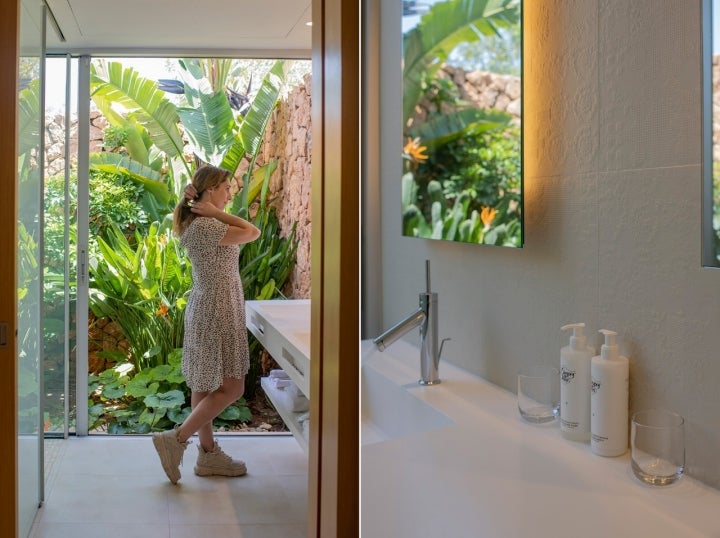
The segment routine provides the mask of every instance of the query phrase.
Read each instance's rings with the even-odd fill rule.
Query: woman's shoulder
[[[211,217],[197,216],[186,228],[180,238],[181,244],[187,244],[197,240],[215,240],[219,241],[223,237],[227,230],[227,225],[216,219]]]

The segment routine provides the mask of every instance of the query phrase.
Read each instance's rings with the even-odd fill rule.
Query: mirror
[[[705,267],[720,267],[720,113],[715,112],[720,109],[720,0],[703,0],[703,129],[703,194],[702,217],[703,226],[702,247],[702,262]]]
[[[523,245],[522,152],[522,35],[521,0],[403,0],[403,113],[402,196],[403,232],[406,236],[515,247]]]

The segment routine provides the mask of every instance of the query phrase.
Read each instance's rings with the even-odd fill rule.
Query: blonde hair
[[[230,171],[211,165],[204,165],[196,170],[191,181],[191,183],[197,192],[195,199],[198,200],[203,192],[219,185],[230,178]],[[192,212],[187,201],[183,195],[174,209],[173,218],[173,231],[177,237],[181,235],[198,215]]]

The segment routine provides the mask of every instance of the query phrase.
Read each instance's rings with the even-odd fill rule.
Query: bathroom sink
[[[302,347],[309,350],[310,346],[310,332],[304,331],[306,332],[296,332],[292,333],[292,337],[297,340],[298,340]]]
[[[279,320],[283,323],[294,324],[298,324],[302,326],[309,325],[310,317],[310,302],[298,300],[296,301],[270,300],[266,301],[256,301],[253,303],[258,311],[262,312],[268,317]]]
[[[454,422],[445,415],[411,394],[407,388],[386,377],[372,366],[363,365],[361,372],[361,444],[366,445],[437,429],[450,425]]]

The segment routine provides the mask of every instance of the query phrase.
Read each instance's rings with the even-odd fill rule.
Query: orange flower
[[[403,150],[404,154],[410,157],[413,161],[417,162],[421,162],[427,160],[428,156],[424,154],[427,148],[426,146],[421,146],[419,137],[413,138],[408,137],[408,141]]]
[[[494,208],[482,206],[480,218],[486,228],[488,228],[494,219],[498,211]]]
[[[166,316],[166,315],[168,311],[168,306],[164,304],[161,304],[159,309],[154,313],[159,316]]]

